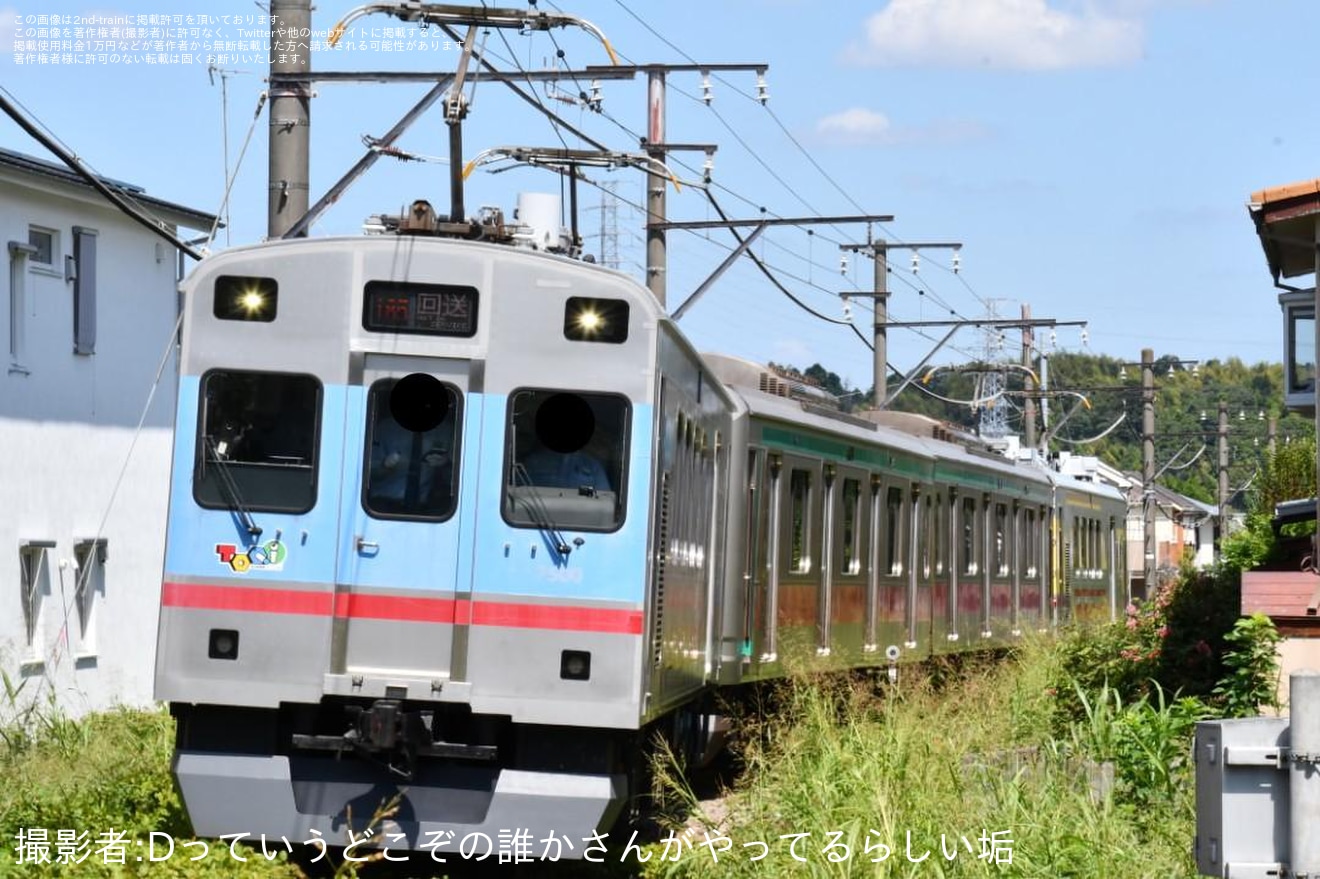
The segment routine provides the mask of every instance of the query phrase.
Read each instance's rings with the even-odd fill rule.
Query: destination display
[[[473,287],[452,285],[373,281],[366,284],[364,294],[363,327],[369,331],[467,337],[475,335],[477,327],[478,291]]]

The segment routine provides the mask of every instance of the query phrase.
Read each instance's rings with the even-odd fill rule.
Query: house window
[[[80,652],[85,655],[95,653],[94,630],[94,608],[104,598],[105,586],[104,571],[107,558],[107,541],[102,538],[77,541],[74,547],[76,569],[75,601],[79,624]]]
[[[28,235],[28,243],[34,250],[30,258],[31,268],[39,270],[54,271],[57,254],[57,246],[58,240],[56,231],[30,225]]]
[[[40,652],[40,619],[44,598],[50,594],[48,551],[56,546],[54,541],[33,540],[20,543],[19,550],[20,572],[19,585],[25,641],[29,656]]]

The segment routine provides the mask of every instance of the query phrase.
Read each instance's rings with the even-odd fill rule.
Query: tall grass
[[[247,864],[231,858],[227,843],[210,841],[206,857],[193,862],[202,849],[181,847],[193,838],[170,774],[174,720],[165,712],[120,709],[72,720],[51,703],[17,712],[0,727],[0,876],[35,877],[151,876],[156,877],[294,876],[301,875],[282,855],[269,862],[260,852],[240,848]],[[151,862],[151,841],[158,859],[167,852],[166,834],[175,846],[172,856]],[[35,833],[48,844],[31,846]],[[44,851],[49,861],[33,863]],[[111,833],[123,845],[111,844]]]
[[[660,851],[644,866],[649,876],[733,877],[769,875],[919,877],[1023,876],[1034,877],[1175,877],[1196,875],[1190,852],[1194,829],[1192,794],[1184,753],[1193,711],[1185,704],[1160,701],[1126,707],[1109,695],[1088,702],[1088,717],[1063,738],[1054,735],[1051,683],[1058,661],[1049,648],[1031,643],[1002,663],[968,667],[938,678],[908,670],[894,687],[806,675],[785,684],[779,695],[781,710],[742,741],[746,772],[726,803],[728,815],[721,825],[688,832],[692,843],[677,861],[659,862]],[[725,852],[703,844],[708,836],[733,840]],[[797,845],[795,860],[787,837],[806,833]],[[763,860],[750,860],[761,852],[761,841],[770,847]],[[1112,774],[1099,761],[1112,761]]]

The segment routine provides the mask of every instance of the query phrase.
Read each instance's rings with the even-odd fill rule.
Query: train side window
[[[942,494],[936,496],[935,501],[934,528],[935,557],[934,572],[937,576],[942,576],[946,568],[948,552],[948,524],[946,510]]]
[[[547,389],[521,389],[511,394],[509,400],[502,513],[506,522],[515,526],[611,532],[621,526],[624,518],[627,455],[629,446],[630,404],[621,395]]]
[[[860,573],[861,567],[858,549],[858,530],[860,522],[860,507],[861,487],[860,480],[844,478],[840,495],[841,511],[841,531],[839,565],[838,573],[842,575],[855,575]]]
[[[790,546],[789,573],[808,573],[811,569],[810,543],[811,537],[811,474],[808,470],[793,469],[790,474]]]
[[[960,525],[961,537],[961,561],[960,570],[963,575],[975,575],[978,571],[976,545],[977,504],[975,498],[963,498],[962,503],[962,513]]]
[[[321,396],[321,382],[309,375],[213,370],[202,377],[193,489],[195,501],[204,508],[300,513],[310,510],[316,501],[316,456]]]
[[[1007,506],[1002,503],[996,503],[994,510],[993,536],[994,544],[994,569],[996,576],[1001,577],[1007,576],[1009,572],[1009,564],[1007,538]]]
[[[1039,546],[1038,541],[1039,537],[1035,510],[1027,509],[1024,513],[1024,525],[1022,537],[1022,545],[1023,559],[1022,564],[1024,575],[1027,579],[1035,579],[1038,573]]]
[[[278,300],[278,284],[273,278],[223,275],[216,278],[213,296],[213,315],[220,320],[270,322],[276,319]]]
[[[884,569],[890,576],[898,576],[902,574],[902,549],[903,531],[902,527],[903,505],[903,493],[901,488],[889,487],[886,497],[886,561]]]
[[[919,534],[920,546],[920,568],[922,577],[927,579],[931,576],[933,568],[933,556],[935,536],[933,526],[933,504],[931,496],[927,493],[920,505],[920,530]]]
[[[362,502],[365,510],[374,517],[437,520],[451,517],[456,504],[459,451],[460,396],[456,388],[424,373],[414,373],[398,379],[389,378],[376,381],[368,391]]]

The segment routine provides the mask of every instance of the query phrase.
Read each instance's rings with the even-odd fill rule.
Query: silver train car
[[[207,257],[185,282],[180,380],[155,689],[178,720],[174,770],[196,833],[205,837],[239,833],[346,843],[379,822],[378,808],[397,794],[389,846],[420,848],[439,833],[584,837],[609,829],[644,790],[645,745],[657,731],[698,753],[712,733],[706,698],[719,689],[777,677],[821,655],[840,667],[880,665],[1008,644],[1022,632],[1086,614],[1113,615],[1125,588],[1122,497],[1112,489],[982,451],[913,417],[854,418],[792,395],[783,380],[752,363],[697,353],[649,292],[626,275],[578,260],[504,244],[412,234],[265,242]]]

